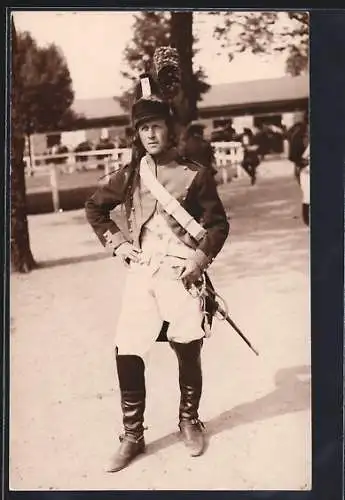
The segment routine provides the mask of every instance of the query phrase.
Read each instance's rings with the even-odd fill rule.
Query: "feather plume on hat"
[[[181,73],[179,57],[177,50],[178,49],[168,46],[157,47],[154,53],[153,60],[154,67],[159,87],[165,99],[171,100],[178,95],[181,87]]]

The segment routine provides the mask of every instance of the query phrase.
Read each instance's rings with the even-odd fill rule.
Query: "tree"
[[[20,118],[18,102],[22,87],[19,75],[20,71],[20,59],[18,56],[18,50],[17,37],[12,17],[12,74],[11,109],[11,120],[12,124],[11,131],[11,264],[13,269],[20,272],[27,272],[36,267],[31,251],[29,237],[28,225],[26,211],[25,178],[23,157],[25,144],[25,135]]]
[[[31,252],[27,218],[27,203],[26,196],[24,155],[25,137],[33,133],[59,129],[67,124],[74,116],[70,109],[74,96],[72,88],[72,83],[66,62],[62,54],[54,44],[44,48],[39,48],[29,33],[16,33],[12,16],[11,23],[12,54],[11,63],[11,197],[11,263],[13,271],[22,272],[28,272],[37,266]]]
[[[21,123],[26,135],[36,133],[57,130],[65,127],[74,116],[70,108],[74,99],[74,94],[72,88],[72,82],[66,61],[59,48],[53,44],[43,48],[39,47],[28,32],[18,33],[17,41],[18,75],[22,91],[18,97],[18,106],[21,113]]]
[[[198,117],[197,103],[201,98],[202,94],[209,89],[209,85],[205,85],[203,71],[199,68],[194,74],[193,69],[193,57],[195,52],[193,50],[193,44],[195,40],[193,36],[193,12],[189,11],[181,12],[171,12],[170,29],[170,37],[171,45],[177,49],[179,56],[181,68],[181,76],[182,98],[180,101],[180,117],[183,124],[187,124]]]
[[[233,59],[235,54],[249,50],[254,54],[259,54],[279,52],[286,54],[286,72],[294,76],[301,74],[308,69],[309,49],[309,17],[308,12],[235,12],[212,12],[220,19],[214,31],[214,36],[221,41],[221,48],[228,50],[229,60]]]
[[[209,85],[205,82],[205,75],[201,67],[193,72],[193,57],[196,51],[193,47],[196,40],[193,36],[193,12],[175,12],[159,11],[157,12],[143,12],[136,15],[133,27],[133,38],[124,50],[124,57],[129,66],[128,71],[121,72],[123,76],[135,82],[142,70],[152,71],[154,50],[159,46],[170,45],[177,49],[180,57],[182,74],[182,95],[178,104],[181,109],[180,115],[182,122],[187,123],[197,115],[197,103],[205,92],[209,89]],[[132,96],[132,89],[129,89],[119,100],[124,109],[129,110]]]

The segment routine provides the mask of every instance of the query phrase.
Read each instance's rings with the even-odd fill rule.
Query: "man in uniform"
[[[204,449],[204,430],[198,414],[202,388],[201,352],[205,331],[209,333],[210,317],[202,313],[199,300],[190,293],[192,287],[203,275],[210,282],[205,271],[222,248],[229,232],[229,225],[210,170],[181,157],[174,145],[174,124],[169,105],[162,97],[151,75],[143,75],[138,84],[137,99],[132,108],[132,122],[136,134],[131,162],[113,174],[87,201],[85,206],[87,219],[102,244],[129,266],[115,340],[116,364],[121,395],[124,435],[120,437],[121,445],[112,460],[109,472],[121,470],[145,449],[144,435],[145,385],[145,356],[158,337],[163,322],[168,325],[167,340],[178,358],[180,398],[178,421],[181,436],[191,456],[201,455]],[[125,236],[111,218],[110,212],[120,204],[124,205],[130,236]],[[159,183],[169,201],[165,204],[152,190]],[[175,219],[180,209],[185,210],[189,219],[183,224]],[[193,223],[202,231],[192,237],[190,233]]]

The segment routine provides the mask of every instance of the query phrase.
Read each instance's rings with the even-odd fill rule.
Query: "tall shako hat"
[[[157,83],[149,73],[143,73],[140,77],[139,81],[136,85],[134,92],[134,103],[132,107],[132,120],[134,128],[136,128],[142,123],[154,119],[165,119],[169,117],[170,112],[170,108],[168,103],[164,101],[163,97],[162,97]]]
[[[176,49],[169,47],[159,47],[154,54],[154,75],[147,72],[142,73],[135,88],[134,95],[134,102],[132,108],[132,120],[134,128],[136,128],[145,121],[153,119],[168,119],[171,115],[171,110],[169,101],[177,94],[180,88],[180,71]]]

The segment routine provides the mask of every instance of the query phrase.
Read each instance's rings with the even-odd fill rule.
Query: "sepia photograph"
[[[311,325],[310,298],[310,96],[309,15],[308,11],[188,10],[17,10],[9,14],[11,127],[10,197],[9,486],[10,491],[91,491],[156,490],[303,491],[312,489]]]

